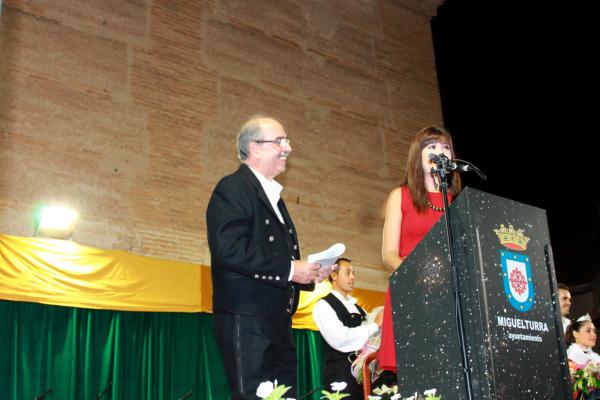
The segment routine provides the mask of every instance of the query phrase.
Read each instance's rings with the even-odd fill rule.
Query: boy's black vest
[[[366,318],[366,313],[358,304],[354,304],[360,313],[350,313],[345,306],[333,293],[329,293],[328,295],[322,298],[325,301],[333,308],[338,318],[344,326],[351,328],[358,327]],[[343,353],[332,348],[325,340],[324,342],[324,362],[335,361],[341,359],[348,359],[349,355],[354,354],[354,351],[346,353]]]

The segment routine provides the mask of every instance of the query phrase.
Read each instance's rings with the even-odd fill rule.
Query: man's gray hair
[[[237,153],[238,157],[242,162],[248,159],[249,155],[250,155],[249,144],[254,141],[262,139],[261,119],[270,118],[266,116],[262,115],[255,115],[248,120],[242,127],[239,132],[237,136]]]

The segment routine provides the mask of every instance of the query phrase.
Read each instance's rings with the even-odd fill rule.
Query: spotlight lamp
[[[35,213],[34,218],[34,237],[44,237],[56,239],[71,239],[78,217],[78,213],[75,211],[66,207],[45,205],[40,207]]]

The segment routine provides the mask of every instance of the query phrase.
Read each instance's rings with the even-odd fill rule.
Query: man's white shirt
[[[278,218],[281,223],[285,223],[277,204],[280,199],[280,195],[283,188],[283,186],[274,180],[270,180],[248,164],[246,164],[249,168],[252,171],[259,181],[268,198],[270,203]]]
[[[352,328],[344,326],[333,309],[325,300],[321,299],[315,305],[313,309],[313,318],[322,335],[328,344],[336,350],[345,353],[361,349],[370,337],[379,331],[378,325],[374,322],[368,323],[365,321],[360,326]],[[337,291],[332,290],[332,294],[341,301],[347,310],[351,313],[359,313],[356,305],[356,299],[351,296],[345,297]]]

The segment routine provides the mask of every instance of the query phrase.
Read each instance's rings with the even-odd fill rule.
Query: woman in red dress
[[[455,158],[451,137],[446,129],[434,127],[426,127],[417,133],[410,146],[404,182],[392,191],[387,199],[383,232],[382,255],[384,265],[392,272],[399,268],[404,260],[443,214],[443,199],[439,187],[439,176],[430,172],[435,166],[428,154],[443,154],[449,158]],[[396,364],[390,291],[388,287],[384,308],[384,318],[382,328],[382,339],[378,354],[379,369],[383,371],[381,382],[390,385],[396,381]],[[450,201],[463,189],[459,174],[455,171],[448,175],[448,196]]]

